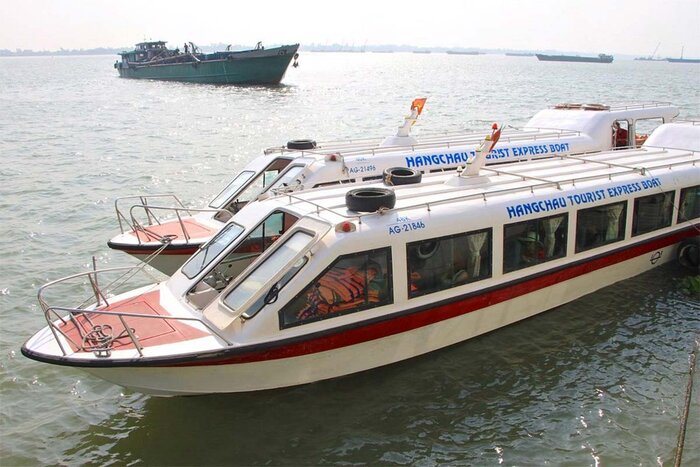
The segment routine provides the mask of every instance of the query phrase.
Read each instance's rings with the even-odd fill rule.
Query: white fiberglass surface
[[[209,204],[210,207],[217,208],[222,208],[225,203],[232,197],[234,193],[238,192],[242,186],[246,184],[256,173],[252,171],[243,171],[231,181],[227,187]]]
[[[245,230],[238,224],[232,223],[223,228],[211,241],[206,244],[193,255],[187,263],[183,266],[182,271],[188,278],[192,279],[200,272]]]
[[[298,175],[305,169],[305,166],[293,166],[283,174],[280,177],[271,187],[270,190],[273,190],[286,187],[293,183]]]
[[[240,308],[267,282],[278,272],[284,269],[312,240],[312,235],[301,231],[295,233],[282,245],[277,249],[262,263],[251,273],[234,289],[225,297],[224,303],[232,309],[236,310]]]

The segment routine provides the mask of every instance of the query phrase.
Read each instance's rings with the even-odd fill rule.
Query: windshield
[[[313,236],[306,232],[298,231],[291,236],[287,241],[276,250],[262,263],[252,272],[234,289],[224,298],[224,303],[235,311],[239,309],[276,274],[287,267],[290,262],[312,241]]]
[[[182,267],[182,271],[188,278],[192,279],[211,263],[212,260],[217,256],[229,245],[244,231],[243,227],[235,223],[231,223],[223,228],[217,235],[194,254],[186,264]]]
[[[284,188],[291,185],[293,186],[297,184],[296,182],[296,178],[305,168],[305,166],[293,166],[283,174],[280,177],[271,187],[269,191],[273,191],[277,189]]]
[[[227,187],[209,204],[210,207],[215,208],[222,208],[225,203],[246,183],[256,174],[252,171],[243,171],[231,181]]]

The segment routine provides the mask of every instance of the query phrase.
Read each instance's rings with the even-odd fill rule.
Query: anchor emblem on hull
[[[653,266],[655,264],[661,259],[662,255],[662,251],[657,251],[651,256],[650,261],[650,262]]]

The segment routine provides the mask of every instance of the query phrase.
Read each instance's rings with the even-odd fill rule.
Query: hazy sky
[[[700,57],[700,0],[486,0],[482,1],[430,0],[383,1],[379,0],[322,1],[286,0],[245,1],[179,0],[0,0],[0,49],[23,49],[46,50],[130,46],[144,39],[165,40],[174,46],[189,40],[201,45],[216,43],[251,44],[261,40],[265,43],[347,44],[356,46],[379,44],[403,44],[424,46],[498,48],[574,51],[585,53],[648,55],[661,43],[658,53],[663,56],[679,56],[683,45],[686,57]]]

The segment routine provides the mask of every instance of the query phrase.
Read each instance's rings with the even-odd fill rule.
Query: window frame
[[[679,195],[678,212],[677,214],[676,223],[687,222],[691,222],[695,220],[700,218],[700,199],[698,202],[696,209],[698,211],[698,215],[691,217],[681,217],[683,204],[685,197],[686,193],[691,193],[691,190],[696,190],[695,195],[697,198],[700,194],[700,185],[694,185],[679,189]]]
[[[392,253],[392,248],[389,246],[356,252],[338,256],[296,294],[279,309],[278,314],[279,328],[282,330],[304,325],[324,320],[368,310],[393,304],[395,302],[394,297]],[[298,319],[292,322],[286,322],[284,312],[289,309],[290,305],[308,293],[312,287],[316,285],[319,281],[341,261],[355,257],[365,256],[367,261],[372,260],[373,257],[386,251],[386,263],[387,269],[385,273],[387,289],[387,295],[385,300],[378,303],[370,303],[365,295],[365,305],[349,309],[304,319]]]
[[[503,225],[502,234],[503,235],[502,256],[502,273],[506,274],[523,270],[549,262],[566,257],[569,246],[570,220],[570,213],[567,211],[562,213],[515,222]],[[540,222],[558,217],[563,217],[562,223],[557,228],[554,233],[565,224],[565,231],[562,237],[564,242],[562,253],[550,258],[545,258],[541,261],[532,262],[531,264],[519,265],[519,267],[509,268],[506,262],[509,251],[507,247],[507,242],[511,240],[506,234],[506,229],[516,225],[534,223],[535,221],[537,233],[540,231]],[[530,230],[528,225],[525,230],[526,233]],[[517,237],[516,240],[520,241]]]
[[[619,242],[625,239],[627,232],[627,216],[629,201],[625,200],[614,202],[588,208],[580,209],[576,211],[576,228],[574,232],[574,251],[576,254],[588,251],[597,248]],[[590,246],[579,248],[579,234],[582,233],[585,235],[585,231],[580,233],[579,227],[585,228],[584,224],[581,220],[581,214],[589,212],[603,208],[607,208],[616,205],[623,205],[622,211],[619,217],[621,223],[622,229],[621,237],[611,240],[604,241]]]
[[[673,213],[675,197],[675,190],[670,190],[634,198],[633,203],[631,237],[635,237],[657,231],[671,226],[673,222]],[[668,222],[664,225],[658,225],[650,229],[641,232],[638,230],[639,222],[639,215],[638,211],[639,207],[639,203],[643,200],[653,198],[660,196],[670,196],[670,202],[668,207],[669,211],[667,216]]]
[[[440,237],[434,237],[406,243],[406,267],[407,295],[409,300],[438,292],[448,290],[468,284],[493,277],[493,227],[487,227],[487,228],[447,235]],[[433,241],[437,241],[442,242],[448,240],[452,241],[457,238],[467,237],[472,234],[488,233],[485,245],[490,254],[489,259],[489,270],[487,275],[483,275],[473,278],[470,277],[467,281],[459,284],[438,288],[419,290],[414,293],[411,290],[411,277],[412,269],[409,264],[409,249],[413,245],[418,245]],[[452,265],[454,268],[454,254],[452,260]]]

